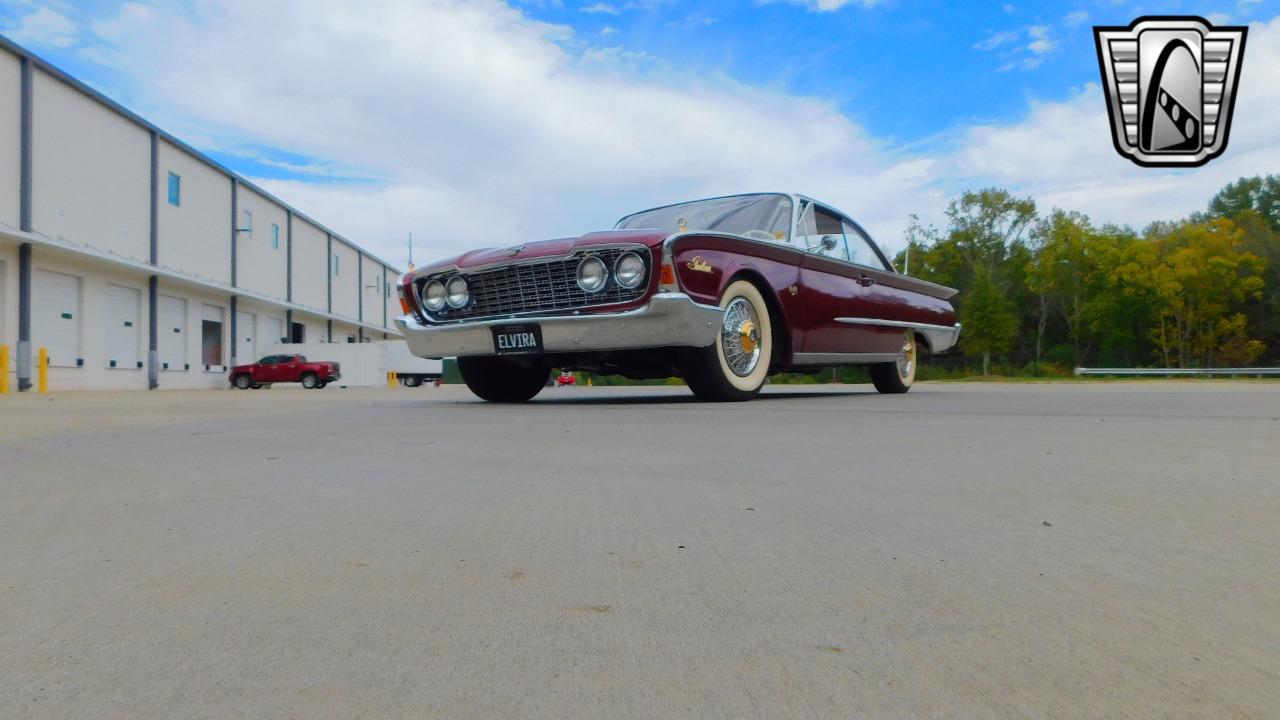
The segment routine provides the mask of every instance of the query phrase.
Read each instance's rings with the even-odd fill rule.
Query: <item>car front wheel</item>
[[[306,389],[314,389],[319,387],[319,380],[317,375],[313,373],[307,373],[302,376],[301,381],[302,387]]]
[[[729,285],[722,296],[720,306],[724,311],[721,329],[714,345],[686,352],[681,368],[686,383],[698,398],[705,401],[746,401],[757,395],[768,375],[773,349],[772,320],[765,300],[759,289],[750,281],[740,280]]]
[[[894,362],[871,365],[869,369],[872,380],[876,388],[880,393],[891,394],[899,394],[907,392],[913,384],[917,368],[917,347],[913,333],[907,332],[904,337],[903,344],[898,359]]]
[[[488,356],[458,358],[458,368],[465,383],[474,394],[488,402],[513,403],[525,402],[536,396],[547,383],[551,371],[549,367],[526,367],[498,357]]]

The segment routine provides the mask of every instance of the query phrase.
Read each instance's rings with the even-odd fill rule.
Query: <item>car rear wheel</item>
[[[871,365],[869,369],[872,380],[876,388],[880,393],[891,394],[898,394],[907,392],[913,383],[917,368],[917,348],[914,333],[907,332],[904,337],[899,357],[895,362]]]
[[[314,373],[306,373],[301,378],[302,387],[306,389],[315,389],[320,386],[318,376]]]
[[[235,387],[242,390],[247,390],[253,387],[253,381],[250,375],[246,373],[242,373],[235,377],[234,382]]]
[[[765,301],[759,289],[750,281],[740,280],[729,285],[722,296],[719,306],[725,311],[720,332],[714,345],[686,352],[680,369],[688,386],[699,399],[706,401],[746,401],[757,395],[768,375],[773,351],[772,319]]]
[[[465,383],[474,394],[488,402],[509,403],[525,402],[537,395],[546,384],[552,370],[548,367],[526,367],[497,356],[458,357],[458,368]]]
[[[422,383],[422,378],[414,376],[409,376],[404,379],[404,385],[407,387],[414,388],[419,387]]]

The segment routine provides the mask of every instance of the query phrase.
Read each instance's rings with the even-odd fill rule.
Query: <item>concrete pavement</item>
[[[1280,383],[1147,382],[1035,384],[924,384],[905,396],[881,396],[864,386],[780,386],[748,404],[702,405],[678,388],[551,389],[526,406],[485,406],[461,388],[0,396],[0,717],[437,717],[442,718],[563,717],[1275,717],[1280,703]]]

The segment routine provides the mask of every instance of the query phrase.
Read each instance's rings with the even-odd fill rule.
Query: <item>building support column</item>
[[[389,288],[387,280],[387,269],[385,265],[382,268],[382,285],[379,291],[383,310],[382,314],[383,324],[384,328],[388,327],[387,306],[387,302],[389,299]]]
[[[327,342],[332,343],[333,333],[333,323],[332,319],[327,319]]]
[[[331,314],[333,310],[332,306],[333,286],[333,280],[335,264],[335,259],[333,253],[333,241],[332,234],[326,232],[327,254],[327,303],[326,312]]]
[[[148,289],[149,322],[148,379],[149,389],[153,390],[159,388],[158,331],[158,276],[152,274],[149,278]]]
[[[32,260],[32,245],[24,242],[19,249],[19,318],[18,341],[16,348],[16,367],[19,392],[24,392],[32,388],[31,306]]]
[[[23,56],[20,61],[19,193],[19,229],[24,232],[32,232],[32,137],[32,90],[33,82],[31,60]],[[16,352],[16,366],[19,392],[24,392],[32,388],[31,297],[32,271],[32,244],[23,242],[19,249],[19,331]]]
[[[229,367],[234,367],[238,364],[236,355],[238,343],[237,313],[238,296],[232,295],[229,302],[230,308],[230,314],[229,325],[231,345],[229,349],[230,357],[230,363]]]
[[[237,286],[237,251],[238,237],[240,230],[238,224],[238,180],[232,176],[231,181],[231,221],[230,254],[231,263],[230,272],[230,283],[233,288]]]
[[[358,303],[358,313],[357,317],[360,323],[364,323],[363,306],[364,308],[363,293],[365,288],[363,285],[363,261],[364,257],[362,252],[357,251],[357,265]]]
[[[153,390],[159,388],[158,331],[158,276],[151,274],[148,284],[149,343],[148,348],[148,389]],[[152,266],[158,265],[158,225],[159,159],[158,154],[159,146],[157,134],[154,130],[150,132],[150,241],[149,261]]]
[[[285,343],[290,344],[294,343],[293,324],[293,309],[286,309],[286,317],[285,321],[286,325],[286,338]]]
[[[292,266],[293,256],[293,215],[292,210],[287,210],[286,227],[286,300],[291,303],[293,300],[292,290],[293,270]]]

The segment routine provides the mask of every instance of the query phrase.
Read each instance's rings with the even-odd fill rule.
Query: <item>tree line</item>
[[[1280,175],[1241,178],[1223,187],[1202,211],[1182,220],[1154,222],[1138,233],[1127,226],[1096,225],[1081,213],[1056,208],[1041,214],[1033,200],[996,188],[965,192],[949,204],[945,229],[922,225],[914,215],[907,232],[908,247],[896,257],[896,266],[913,276],[959,289],[954,302],[963,328],[957,356],[941,359],[941,364],[1016,373],[1055,374],[1076,367],[1229,367],[1280,363]]]

